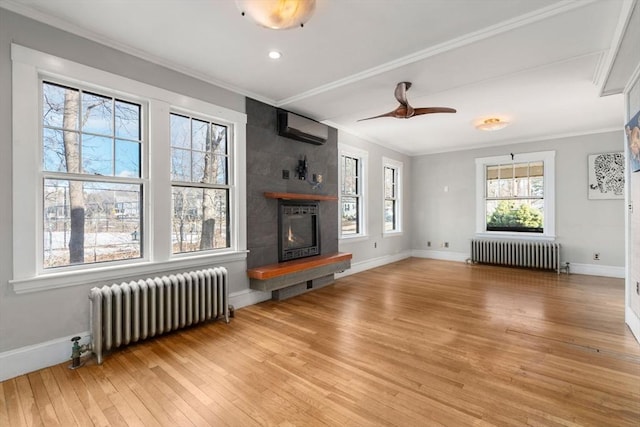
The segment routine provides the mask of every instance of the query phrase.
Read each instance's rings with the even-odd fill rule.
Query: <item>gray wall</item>
[[[12,276],[12,205],[9,201],[12,197],[12,145],[11,64],[10,47],[12,42],[162,88],[180,93],[237,111],[244,112],[244,96],[237,94],[96,43],[37,22],[0,8],[0,106],[0,201],[0,265],[0,352],[80,333],[89,329],[88,292],[91,284],[63,289],[16,295],[8,283]],[[232,293],[248,287],[245,261],[228,265],[233,283],[239,288],[231,288]]]
[[[367,234],[366,238],[348,239],[341,239],[339,243],[340,251],[353,253],[352,265],[354,271],[360,266],[374,266],[394,258],[403,254],[408,255],[411,248],[411,233],[412,222],[411,201],[413,184],[412,179],[412,163],[410,157],[401,153],[386,148],[380,145],[369,142],[358,137],[343,131],[339,131],[339,144],[366,151],[368,155],[367,193],[365,199],[368,223],[366,224]],[[403,233],[383,238],[383,156],[403,163],[402,196],[403,209],[402,215]]]
[[[623,133],[621,131],[544,141],[413,157],[411,179],[414,184],[412,195],[414,217],[411,229],[413,238],[411,245],[413,249],[424,250],[429,249],[469,254],[469,239],[475,235],[475,158],[518,153],[552,150],[556,150],[556,229],[557,241],[563,245],[563,262],[622,267],[624,263],[624,200],[588,200],[587,195],[588,175],[587,164],[588,154],[623,151]],[[593,252],[600,252],[601,261],[593,261]],[[446,249],[439,247],[442,241],[450,242],[450,247]],[[427,249],[427,241],[432,241],[432,247]],[[443,191],[446,185],[449,192]]]
[[[337,181],[337,131],[330,127],[328,141],[323,145],[313,145],[277,135],[276,126],[276,108],[247,97],[246,106],[247,122],[247,245],[249,252],[247,263],[249,268],[278,262],[277,210],[278,200],[265,198],[264,192],[284,192],[310,194],[337,195],[338,188]],[[336,201],[320,201],[320,221],[321,253],[338,252],[338,205]],[[309,179],[314,173],[323,175],[323,185],[314,190],[308,181],[298,179],[295,173],[298,160],[307,155]],[[283,179],[282,170],[289,170],[289,179]]]

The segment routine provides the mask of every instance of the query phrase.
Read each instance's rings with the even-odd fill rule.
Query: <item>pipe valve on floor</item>
[[[76,369],[84,365],[84,362],[81,362],[81,357],[82,353],[89,351],[91,349],[90,344],[79,345],[80,336],[76,336],[71,339],[72,343],[73,341],[71,358],[73,363],[69,365],[69,369]]]

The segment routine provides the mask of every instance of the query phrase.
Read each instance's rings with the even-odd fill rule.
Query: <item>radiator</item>
[[[103,352],[205,321],[224,316],[225,321],[229,323],[228,286],[228,276],[226,268],[219,267],[178,274],[120,283],[109,286],[95,287],[90,290],[91,327],[92,339],[91,349],[97,358],[97,363],[101,364],[103,360]]]
[[[521,241],[489,240],[479,239],[471,239],[471,261],[477,263],[493,264],[520,267],[534,268],[554,270],[560,274],[560,244],[549,242]]]

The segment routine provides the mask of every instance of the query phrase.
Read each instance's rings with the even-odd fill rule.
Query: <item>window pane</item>
[[[191,181],[191,152],[187,150],[179,149],[172,149],[171,159],[172,163],[171,170],[171,179],[174,181],[180,181],[187,182]]]
[[[213,151],[217,154],[228,154],[227,149],[227,127],[222,125],[212,124],[212,141]]]
[[[191,149],[190,124],[190,118],[174,114],[171,114],[170,117],[171,139],[171,146],[178,148]]]
[[[345,156],[343,159],[343,194],[354,195],[358,195],[358,159],[353,158]]]
[[[119,138],[135,140],[141,140],[140,123],[141,107],[138,105],[118,100],[115,103],[115,136]]]
[[[182,187],[172,187],[173,218],[172,222],[173,234],[172,239],[173,253],[191,252],[229,247],[228,205],[228,189],[213,189]]]
[[[112,98],[108,98],[100,95],[88,93],[82,93],[82,132],[113,136],[112,121],[113,117],[112,112]]]
[[[392,200],[385,200],[384,209],[385,216],[384,219],[384,227],[385,231],[392,231],[396,229],[395,206],[396,201]]]
[[[101,175],[106,176],[113,176],[113,153],[112,138],[89,135],[84,135],[82,142],[82,169],[84,173]]]
[[[530,179],[530,190],[531,196],[543,197],[544,195],[544,178],[542,177],[534,177]]]
[[[43,82],[43,125],[49,127],[64,128],[72,130],[78,130],[79,110],[79,91],[77,90],[45,82]]]
[[[543,201],[534,199],[527,199],[523,200],[487,200],[486,205],[487,231],[511,231],[538,232],[542,233],[544,228],[543,219]]]
[[[487,197],[498,197],[499,195],[499,180],[495,179],[493,179],[487,181]]]
[[[63,131],[44,128],[43,131],[43,170],[47,171],[62,172],[66,171],[66,165],[65,150],[63,138]]]
[[[140,167],[141,147],[139,143],[135,142],[116,140],[116,152],[115,175],[121,177],[140,177]]]
[[[385,167],[384,169],[385,191],[385,198],[395,198],[395,171],[393,168]]]
[[[207,151],[207,148],[210,148],[208,143],[211,137],[210,132],[209,123],[196,119],[192,119],[192,137],[191,146],[192,150],[203,151]]]
[[[141,252],[141,186],[133,184],[102,183],[51,179],[45,179],[44,184],[44,229],[43,237],[44,259],[44,268],[60,267],[75,264],[88,264],[128,259],[141,258]]]
[[[354,197],[342,197],[341,226],[342,235],[359,234],[359,229],[358,219],[359,217],[358,198]]]

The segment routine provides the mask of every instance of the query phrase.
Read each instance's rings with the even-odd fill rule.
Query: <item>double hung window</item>
[[[384,217],[383,224],[383,233],[393,233],[401,231],[401,195],[402,163],[389,159],[383,159],[383,177],[384,183],[383,187],[384,195],[384,206],[383,211]]]
[[[238,260],[246,257],[246,227],[240,219],[244,211],[244,191],[235,178],[244,174],[246,115],[196,99],[13,44],[12,48],[13,140],[13,288],[17,293],[154,273],[170,264],[174,269],[198,267],[222,260]]]
[[[340,168],[339,172],[340,184],[340,238],[346,238],[366,235],[365,224],[365,180],[367,153],[363,151],[351,148],[343,147],[340,151]]]
[[[555,235],[554,204],[554,152],[540,152],[476,159],[477,189],[478,196],[477,209],[477,232],[497,235],[523,235],[551,237]]]

